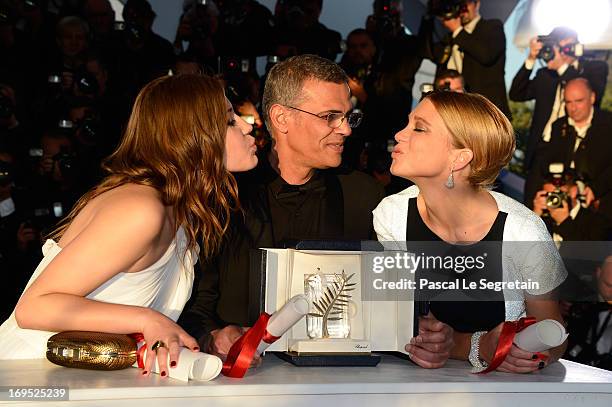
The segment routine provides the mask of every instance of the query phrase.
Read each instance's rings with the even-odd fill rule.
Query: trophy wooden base
[[[347,367],[351,366],[362,367],[373,367],[377,366],[381,359],[381,355],[371,354],[298,354],[295,352],[272,352],[279,358],[296,366],[305,367]]]
[[[329,338],[327,339],[320,339],[298,340],[293,341],[289,347],[288,351],[300,354],[371,354],[371,349],[370,342],[366,340],[361,340],[346,338]]]

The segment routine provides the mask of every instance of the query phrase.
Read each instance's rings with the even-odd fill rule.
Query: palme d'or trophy
[[[369,340],[351,338],[351,318],[356,312],[356,304],[351,299],[358,283],[354,281],[355,272],[347,275],[344,269],[339,272],[322,272],[318,266],[316,274],[304,274],[304,292],[309,302],[309,312],[306,317],[306,327],[308,339],[294,341],[290,348],[289,353],[293,356],[291,362],[300,365],[369,366],[377,364],[380,358],[372,355]]]

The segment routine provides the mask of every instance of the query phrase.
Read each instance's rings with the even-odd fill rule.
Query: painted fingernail
[[[162,377],[166,376],[166,372],[164,371],[162,371],[161,374]]]
[[[533,355],[532,356],[532,360],[535,360],[539,357],[535,354]]]
[[[194,351],[198,351],[201,349],[198,347],[194,347],[193,349]]]
[[[540,370],[544,368],[545,366],[545,364],[542,360],[538,365],[538,369],[540,369]]]
[[[177,365],[176,361],[171,361],[170,366],[170,367],[174,368],[172,367],[176,367],[176,363]]]
[[[144,370],[142,373],[142,375],[147,375],[148,373],[148,371]]]

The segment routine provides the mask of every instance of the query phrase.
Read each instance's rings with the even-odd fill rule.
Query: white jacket
[[[526,282],[530,279],[540,284],[538,290],[525,290],[532,295],[542,295],[550,292],[561,284],[568,275],[557,249],[544,223],[536,214],[520,203],[498,192],[490,191],[497,204],[499,211],[507,213],[503,236],[502,257],[503,281],[521,281]],[[379,240],[387,250],[406,250],[406,231],[409,199],[419,196],[419,188],[415,185],[383,199],[373,212],[373,224]],[[513,321],[525,315],[524,293],[517,299],[517,291],[503,291],[506,302],[506,320]]]

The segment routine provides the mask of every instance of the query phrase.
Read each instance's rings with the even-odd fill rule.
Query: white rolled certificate
[[[209,381],[215,378],[220,374],[223,364],[220,358],[216,356],[200,352],[193,352],[186,348],[182,348],[178,360],[177,367],[170,368],[169,354],[167,364],[167,373],[169,377],[183,381],[193,380],[198,381]],[[159,374],[159,368],[157,360],[155,358],[155,365],[151,371]],[[145,361],[147,351],[145,351],[144,355]],[[137,368],[137,363],[133,365]]]
[[[286,332],[308,313],[309,308],[309,304],[306,296],[302,294],[293,297],[280,309],[273,314],[268,321],[267,331],[271,336],[280,337]],[[257,349],[257,354],[263,353],[271,344],[261,341]]]
[[[553,348],[562,344],[568,336],[563,325],[556,320],[546,319],[531,325],[517,333],[514,339],[514,343],[521,349],[531,352],[541,352]]]

